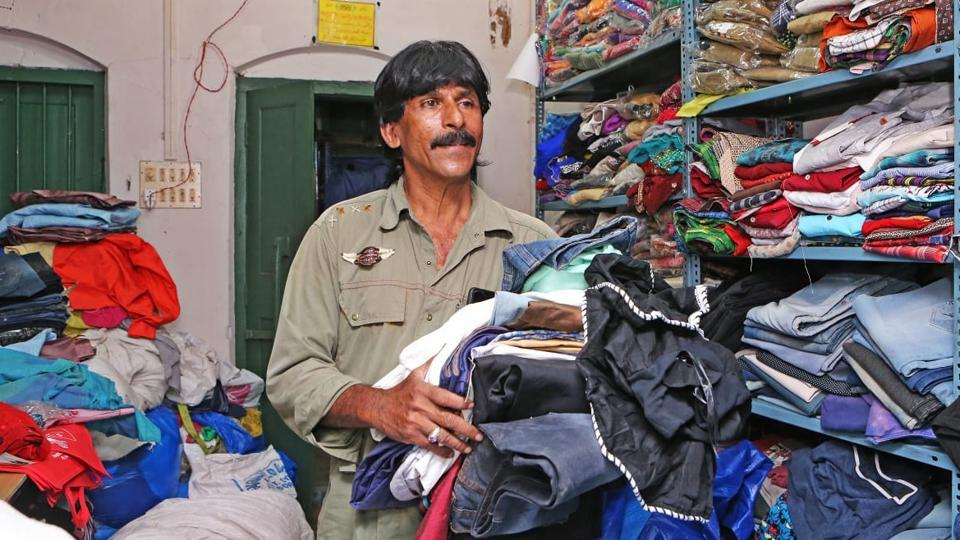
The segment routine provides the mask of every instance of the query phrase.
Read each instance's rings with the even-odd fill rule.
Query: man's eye
[[[473,108],[475,105],[473,101],[471,100],[463,100],[465,101],[461,101],[461,106],[468,108]]]
[[[434,99],[426,99],[428,100],[424,100],[423,105],[430,108],[437,106],[438,102]]]

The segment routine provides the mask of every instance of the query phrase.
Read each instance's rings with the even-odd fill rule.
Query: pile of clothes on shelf
[[[252,524],[272,528],[285,537],[312,538],[293,491],[294,463],[264,443],[259,403],[265,386],[261,377],[221,359],[209,345],[188,333],[164,327],[178,318],[181,309],[176,286],[155,248],[134,233],[139,213],[132,202],[101,193],[37,190],[10,195],[15,209],[0,220],[0,237],[5,247],[0,259],[4,279],[0,292],[0,471],[26,474],[52,505],[65,498],[77,538],[125,538],[124,526],[140,517],[154,524],[151,509],[158,504],[180,516],[161,518],[171,533],[205,503],[188,502],[197,497],[220,496],[218,512],[205,518],[211,529],[221,531]],[[248,490],[282,490],[282,495],[249,496]],[[236,508],[244,508],[232,521],[222,516]],[[264,525],[283,517],[278,526]]]
[[[638,208],[652,215],[682,188],[683,146],[680,120],[675,117],[680,104],[680,86],[677,82],[661,95],[629,91],[614,99],[605,102],[588,104],[581,114],[564,115],[548,114],[540,133],[534,172],[541,203],[562,199],[573,205],[617,195],[628,195],[636,200]]]
[[[885,91],[868,104],[853,106],[830,123],[813,140],[795,139],[772,140],[733,133],[720,133],[692,148],[700,159],[690,167],[694,197],[682,200],[675,208],[675,221],[680,246],[700,254],[745,255],[758,258],[786,255],[803,246],[861,246],[866,251],[895,257],[945,262],[950,256],[949,245],[953,232],[954,138],[950,83],[929,83]]]
[[[542,26],[538,34],[545,37],[544,57],[545,81],[547,85],[559,83],[580,73],[600,68],[607,63],[632,51],[650,46],[666,33],[680,26],[680,2],[676,0],[550,0],[540,4]]]
[[[917,51],[933,44],[951,40],[953,27],[953,5],[947,0],[722,0],[701,3],[696,22],[701,38],[692,51],[694,58],[689,83],[699,96],[689,104],[690,115],[694,115],[711,102],[723,96],[797,79],[835,69],[847,69],[855,73],[880,70],[900,55]]]
[[[350,502],[357,509],[415,505],[426,496],[430,502],[417,538],[447,538],[450,533],[480,538],[525,532],[530,538],[572,538],[619,537],[610,531],[708,535],[719,538],[721,530],[739,523],[738,537],[745,538],[752,528],[750,518],[753,496],[764,476],[766,459],[742,437],[749,413],[749,398],[732,351],[709,339],[700,324],[708,319],[721,332],[724,307],[712,315],[719,296],[705,286],[674,289],[653,274],[649,265],[626,255],[637,237],[637,219],[621,215],[589,233],[513,246],[504,252],[504,281],[492,300],[465,305],[438,330],[411,343],[400,355],[399,365],[375,385],[382,388],[394,386],[426,363],[425,381],[472,399],[474,406],[466,415],[486,436],[469,454],[444,458],[422,449],[373,435],[380,442],[359,465]],[[630,382],[615,373],[633,372]]]
[[[803,40],[806,48],[818,47],[818,54],[803,52],[804,57],[817,62],[816,67],[821,72],[833,69],[848,69],[855,74],[882,69],[898,56],[919,50],[934,44],[952,39],[953,9],[952,3],[932,0],[784,0],[778,5],[772,30],[786,40]]]
[[[947,540],[953,537],[949,487],[929,469],[895,456],[836,440],[830,440],[818,444],[772,434],[752,441],[773,464],[762,483],[755,505],[756,538],[763,540],[792,540],[808,538],[865,538]]]

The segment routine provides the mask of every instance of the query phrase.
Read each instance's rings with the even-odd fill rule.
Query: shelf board
[[[958,470],[948,455],[937,444],[910,444],[894,441],[877,444],[872,443],[864,436],[851,433],[830,431],[822,428],[818,417],[808,417],[794,411],[760,399],[752,399],[752,410],[753,414],[848,442],[854,444],[888,453],[943,469],[954,471]]]
[[[541,209],[545,211],[559,211],[578,210],[601,209],[611,209],[623,207],[628,205],[628,198],[624,195],[610,197],[596,201],[585,202],[578,205],[571,205],[563,201],[554,201],[542,204]]]
[[[582,73],[566,81],[545,89],[539,99],[545,101],[587,102],[603,101],[614,97],[631,86],[640,91],[661,91],[673,83],[680,73],[680,42],[679,31],[674,30],[665,34],[645,48],[639,49],[614,60],[597,69]]]
[[[753,117],[779,117],[787,119],[809,119],[823,117],[842,112],[854,104],[868,102],[882,90],[896,87],[902,82],[915,82],[931,80],[950,80],[953,62],[954,40],[930,46],[917,52],[898,57],[883,70],[863,75],[855,75],[844,69],[819,74],[807,78],[778,84],[742,94],[721,99],[707,107],[700,116]]]
[[[865,251],[861,247],[838,246],[806,246],[800,245],[791,254],[762,260],[811,260],[834,261],[865,262],[908,263],[931,264],[940,264],[931,261],[919,260],[887,256]],[[710,258],[750,258],[745,256],[720,255],[712,254],[702,254],[701,257]],[[950,261],[942,264],[952,264]]]

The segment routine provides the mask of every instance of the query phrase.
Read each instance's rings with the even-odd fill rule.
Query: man
[[[439,328],[448,317],[465,304],[470,287],[496,290],[502,277],[502,251],[513,243],[524,243],[555,236],[544,223],[495,203],[471,181],[483,138],[483,117],[489,108],[489,84],[477,59],[460,43],[419,41],[403,50],[388,63],[376,81],[374,99],[385,145],[399,153],[395,175],[387,188],[345,202],[326,211],[307,232],[289,273],[267,376],[269,398],[289,427],[331,456],[330,484],[318,521],[318,538],[340,539],[411,539],[421,519],[417,508],[354,512],[349,505],[354,470],[373,445],[368,429],[375,428],[395,440],[417,445],[447,457],[453,449],[468,453],[471,441],[483,440],[479,431],[462,419],[461,410],[471,407],[462,397],[425,383],[419,369],[394,389],[380,390],[370,386],[397,365],[399,352],[415,339]]]

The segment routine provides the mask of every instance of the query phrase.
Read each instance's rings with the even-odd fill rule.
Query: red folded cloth
[[[826,193],[832,193],[843,192],[858,182],[863,171],[860,167],[852,167],[834,171],[824,172],[816,172],[804,175],[794,174],[784,180],[781,188],[785,191],[802,191]]]
[[[793,175],[792,171],[788,171],[790,172],[776,173],[758,179],[750,180],[741,180],[741,184],[744,190],[751,189],[761,186],[766,186],[775,183],[777,184],[777,190],[782,182],[782,181]]]
[[[723,228],[728,237],[734,242],[735,246],[732,256],[742,256],[747,255],[748,249],[752,242],[749,236],[737,227],[727,224]]]
[[[45,459],[49,453],[50,449],[49,443],[44,436],[42,429],[30,415],[20,409],[0,401],[0,454],[7,453],[25,460],[36,461]]]
[[[703,198],[709,198],[722,197],[726,196],[718,183],[711,179],[709,175],[697,167],[692,167],[690,172],[691,180],[691,185],[696,195]]]
[[[862,234],[866,236],[876,231],[884,229],[921,229],[932,223],[934,219],[921,215],[916,216],[908,216],[887,218],[868,220],[863,223],[862,230]]]
[[[642,204],[648,215],[654,215],[668,200],[673,195],[679,192],[682,188],[683,180],[681,174],[666,176],[655,176],[645,178],[642,182]]]
[[[775,174],[789,172],[793,171],[792,163],[788,162],[777,162],[775,163],[765,163],[750,167],[744,166],[737,166],[734,172],[735,176],[743,182],[745,180],[757,180]]]
[[[449,531],[450,509],[454,484],[464,458],[461,455],[444,475],[432,491],[430,495],[430,505],[416,533],[415,540],[447,540]]]
[[[793,219],[799,215],[800,210],[783,198],[781,198],[769,204],[761,207],[757,210],[753,209],[734,214],[735,219],[751,227],[773,229],[782,229],[788,225]]]

